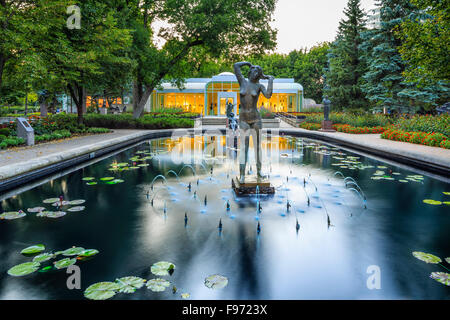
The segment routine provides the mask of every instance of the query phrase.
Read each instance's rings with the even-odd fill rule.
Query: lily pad
[[[148,280],[146,285],[148,289],[152,290],[154,292],[160,292],[165,291],[166,288],[170,286],[170,282],[166,280],[159,278],[155,279]]]
[[[28,208],[27,211],[31,213],[35,213],[40,212],[46,209],[45,207],[36,207],[32,208]]]
[[[95,177],[85,177],[81,179],[84,181],[90,181],[95,180]]]
[[[119,292],[124,293],[133,293],[138,289],[142,288],[143,287],[146,280],[138,277],[132,276],[128,276],[130,277],[123,277],[119,279],[116,279],[116,283],[120,284]]]
[[[104,177],[99,179],[102,181],[109,181],[114,179],[114,177]]]
[[[40,263],[36,262],[27,262],[15,266],[9,269],[7,273],[12,276],[24,276],[32,273],[38,270],[40,265]]]
[[[47,215],[52,213],[52,211],[42,211],[36,214],[38,215],[35,216],[40,217],[47,217]]]
[[[413,256],[420,260],[425,261],[423,262],[437,264],[443,261],[438,257],[434,255],[422,252],[412,252]]]
[[[119,288],[120,290],[120,286],[118,283],[112,282],[100,282],[92,285],[87,288],[84,293],[84,296],[89,299],[94,300],[106,300],[114,296]]]
[[[449,273],[439,272],[432,272],[430,276],[433,279],[445,285],[450,286],[450,275]]]
[[[97,185],[97,182],[89,182],[87,183],[85,184],[87,185]]]
[[[46,215],[45,216],[49,218],[58,218],[62,217],[66,215],[66,212],[62,211],[56,211],[54,212],[48,211]]]
[[[136,166],[141,167],[146,167],[150,165],[146,163],[142,164],[139,164]]]
[[[11,220],[12,220],[24,217],[26,216],[26,213],[24,212],[17,212],[13,211],[15,212],[7,212],[0,214],[0,219]]]
[[[69,201],[69,205],[78,205],[82,204],[86,202],[86,200],[82,199],[78,199],[80,200],[75,200]]]
[[[85,249],[81,247],[73,247],[68,249],[67,249],[62,252],[63,255],[66,256],[71,256],[80,255]]]
[[[20,253],[26,255],[35,254],[43,252],[45,250],[45,246],[42,244],[38,244],[36,245],[30,246],[22,250]]]
[[[445,257],[445,261],[450,264],[450,257],[446,258]]]
[[[61,200],[58,198],[49,198],[44,200],[43,199],[43,203],[47,203],[48,204],[56,202],[58,202]]]
[[[73,207],[66,210],[70,212],[74,212],[83,211],[85,208],[85,206],[77,206]]]
[[[212,275],[206,278],[205,281],[205,286],[211,289],[221,289],[227,286],[228,282],[228,280],[226,277],[219,275],[215,274],[217,275]]]
[[[55,268],[59,269],[63,269],[68,267],[76,263],[76,258],[71,258],[73,259],[68,258],[64,258],[64,259],[59,260],[54,263]]]
[[[116,184],[124,182],[124,180],[120,179],[114,179],[114,180],[106,182],[108,184]]]
[[[81,257],[90,257],[95,255],[99,253],[99,251],[95,249],[87,249],[83,251],[78,255]]]
[[[175,269],[175,265],[173,263],[164,261],[161,261],[156,263],[151,266],[151,272],[156,275],[160,276],[164,276],[169,275],[169,272],[174,269]]]
[[[48,253],[43,253],[38,255],[33,258],[33,262],[36,262],[41,263],[49,260],[53,258],[54,256],[54,254]]]
[[[448,205],[450,205],[450,201],[444,201],[443,204]]]
[[[440,205],[443,203],[440,201],[430,199],[426,199],[422,201],[424,202],[424,203],[432,205]]]
[[[450,192],[443,192],[444,195],[450,195]]]
[[[52,203],[52,206],[56,206],[54,207],[61,206],[66,206],[70,204],[70,201],[62,200],[64,201],[58,201],[54,203]]]
[[[408,183],[408,180],[404,180],[402,179],[397,181],[400,181],[398,182],[404,183]]]
[[[190,298],[190,294],[188,293],[182,293],[181,296],[182,299],[186,299]]]

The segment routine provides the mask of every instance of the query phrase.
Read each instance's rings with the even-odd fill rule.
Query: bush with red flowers
[[[450,141],[447,136],[443,135],[444,134],[434,132],[430,133],[422,132],[409,132],[401,130],[392,129],[388,129],[381,134],[381,138],[390,140],[406,142],[425,145],[445,148],[450,150]]]

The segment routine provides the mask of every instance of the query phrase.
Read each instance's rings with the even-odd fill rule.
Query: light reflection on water
[[[317,145],[306,147],[308,140],[286,138],[266,140],[263,145],[266,151],[262,170],[270,175],[270,180],[277,189],[273,197],[261,197],[262,213],[256,213],[256,198],[236,198],[231,189],[231,179],[237,175],[236,152],[222,136],[153,140],[3,201],[1,206],[5,212],[41,205],[43,199],[63,195],[67,199],[86,199],[86,211],[69,213],[65,217],[55,220],[39,218],[31,214],[20,220],[0,221],[0,299],[83,299],[82,290],[66,289],[67,274],[63,271],[51,274],[37,273],[21,278],[10,277],[5,273],[10,267],[29,260],[18,253],[28,245],[43,243],[51,251],[63,250],[74,245],[101,250],[93,260],[79,263],[82,271],[82,289],[93,283],[132,275],[151,279],[150,266],[157,261],[172,261],[177,267],[170,280],[178,289],[178,294],[173,295],[170,289],[163,293],[154,293],[144,288],[131,295],[119,294],[114,299],[180,299],[179,293],[189,292],[192,299],[408,299],[413,298],[448,299],[450,295],[447,287],[428,278],[431,271],[444,271],[417,260],[411,255],[412,251],[431,252],[443,258],[450,255],[448,231],[450,220],[448,207],[423,205],[422,198],[442,199],[442,191],[449,191],[449,184],[427,177],[422,184],[412,182],[403,185],[397,181],[375,181],[370,179],[380,162],[361,156],[361,164],[375,166],[364,170],[341,168],[332,164],[338,162],[333,156],[359,156],[351,153],[330,148],[321,152]],[[160,153],[147,162],[150,166],[122,172],[107,171],[111,163],[128,162],[140,150]],[[341,177],[333,175],[337,170],[355,179],[367,197],[367,210],[357,194],[345,188]],[[113,176],[126,180],[122,184],[88,186],[80,179],[87,176]],[[203,286],[204,279],[213,273],[227,276],[230,282],[225,289],[214,291]],[[366,268],[377,264],[381,269],[381,290],[368,290]],[[390,165],[386,166],[404,176],[415,173]],[[151,191],[151,183],[158,174],[166,175],[167,184],[157,179]],[[192,166],[198,175],[185,168],[180,172],[186,162]],[[180,174],[180,180],[173,174],[166,174],[170,170]],[[221,218],[223,229],[219,234],[218,225]],[[250,161],[254,162],[253,151],[249,150]],[[261,234],[256,232],[258,221],[261,226]],[[232,210],[226,211],[227,199]],[[292,206],[287,213],[287,200]],[[301,229],[295,231],[297,220]],[[328,227],[327,216],[333,225]],[[192,187],[189,193],[187,186],[190,182]],[[184,223],[185,212],[189,223]],[[203,204],[207,195],[207,207]]]

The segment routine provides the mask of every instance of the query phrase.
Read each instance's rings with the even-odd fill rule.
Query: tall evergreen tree
[[[326,80],[327,88],[325,91],[335,106],[339,108],[361,108],[366,106],[367,102],[363,93],[360,88],[362,80],[362,76],[365,72],[366,66],[359,48],[362,42],[360,35],[366,28],[365,14],[360,7],[360,0],[349,0],[347,6],[344,10],[345,18],[340,22],[338,32],[336,39],[332,44],[329,54],[329,67],[326,73]]]
[[[366,82],[362,85],[362,89],[369,100],[375,103],[377,107],[402,112],[410,111],[415,111],[424,103],[432,103],[438,98],[439,86],[425,86],[419,87],[416,83],[406,82],[403,74],[407,67],[406,63],[402,58],[398,50],[402,43],[400,39],[395,35],[395,31],[401,23],[409,19],[413,16],[418,13],[418,9],[408,0],[378,0],[377,7],[380,13],[380,20],[377,27],[362,33],[361,37],[364,41],[360,47],[363,52],[368,65],[368,70],[363,77]]]

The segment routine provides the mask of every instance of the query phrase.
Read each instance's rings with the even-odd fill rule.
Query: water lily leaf
[[[53,258],[54,256],[54,254],[50,253],[43,253],[38,255],[33,258],[33,262],[37,262],[39,263],[47,261]]]
[[[169,272],[174,269],[175,269],[175,265],[173,263],[164,261],[161,261],[156,263],[151,266],[151,272],[156,275],[160,276],[164,276],[169,275]]]
[[[423,262],[437,264],[441,262],[442,260],[438,257],[434,255],[422,252],[412,252],[413,256],[420,260],[425,261]]]
[[[87,183],[85,184],[87,185],[97,185],[97,182],[89,182]]]
[[[114,179],[114,180],[106,182],[108,184],[116,184],[124,182],[124,180],[120,179]]]
[[[48,204],[56,202],[58,202],[61,200],[58,198],[49,198],[44,200],[43,199],[43,203],[47,203]]]
[[[114,282],[100,282],[92,285],[87,288],[84,292],[84,296],[89,299],[94,300],[106,300],[112,297],[116,294],[116,291],[120,288],[119,284],[118,284]]]
[[[445,261],[450,264],[450,257],[446,258],[445,257]]]
[[[54,263],[55,268],[59,269],[63,269],[68,267],[76,263],[76,258],[71,258],[73,259],[68,258],[64,258],[64,259],[59,260]]]
[[[116,283],[118,283],[120,287],[118,292],[125,293],[133,293],[138,289],[139,289],[145,285],[143,284],[147,281],[146,280],[139,277],[131,276],[127,277],[123,277],[118,279],[116,279]]]
[[[95,177],[85,177],[81,179],[84,181],[88,181],[95,180]]]
[[[130,166],[129,169],[138,169],[141,167],[135,166]]]
[[[12,220],[24,217],[26,216],[26,213],[24,212],[17,212],[13,211],[15,212],[7,212],[0,214],[0,219],[11,220]]]
[[[146,285],[148,289],[149,289],[154,292],[160,292],[165,291],[166,288],[170,286],[170,282],[166,280],[159,278],[155,279],[148,280]]]
[[[21,251],[20,253],[26,255],[34,254],[43,252],[45,250],[45,246],[42,244],[38,244],[26,248]]]
[[[63,255],[66,256],[71,256],[80,255],[85,249],[81,247],[73,247],[68,249],[67,249],[62,252]]]
[[[36,207],[32,208],[28,208],[27,211],[31,213],[35,213],[40,212],[46,209],[45,207]]]
[[[114,177],[104,177],[99,179],[102,181],[109,181],[114,179]]]
[[[444,201],[443,204],[448,205],[450,205],[450,201]]]
[[[377,168],[381,169],[385,169],[388,167],[384,166],[377,166]]]
[[[424,203],[432,205],[440,205],[443,203],[440,201],[430,199],[426,199],[422,201],[424,202]]]
[[[182,293],[181,295],[182,299],[186,299],[190,298],[190,294],[188,293]]]
[[[445,285],[450,286],[450,275],[449,273],[439,272],[432,272],[430,276],[433,279]]]
[[[79,200],[75,200],[69,201],[69,205],[78,205],[82,204],[86,202],[86,200],[82,199],[77,199]]]
[[[90,257],[95,255],[99,253],[99,251],[95,249],[87,249],[83,251],[78,255],[81,257]]]
[[[228,280],[226,277],[219,275],[215,274],[217,275],[212,275],[207,277],[205,280],[205,286],[211,289],[221,289],[228,285]]]
[[[40,263],[36,262],[27,262],[15,266],[11,268],[7,271],[8,274],[12,276],[24,276],[32,273],[38,270],[40,265]]]
[[[54,212],[48,211],[45,216],[48,218],[58,218],[62,217],[66,215],[66,212],[62,211],[56,211]]]
[[[70,204],[70,202],[68,201],[64,201],[66,200],[60,201],[58,200],[57,202],[53,203],[52,202],[52,206],[56,206],[54,207],[61,206],[66,206]]]
[[[85,208],[85,206],[77,206],[73,207],[66,210],[70,212],[74,212],[83,211]]]
[[[450,195],[450,192],[443,192],[444,195]]]
[[[408,180],[405,180],[401,179],[403,180],[398,180],[399,182],[404,183],[408,183]]]
[[[146,163],[142,164],[139,164],[136,166],[141,167],[146,167],[150,165]]]
[[[55,269],[57,269],[52,266],[47,266],[43,268],[41,268],[38,272],[44,273],[45,272],[47,272]]]

